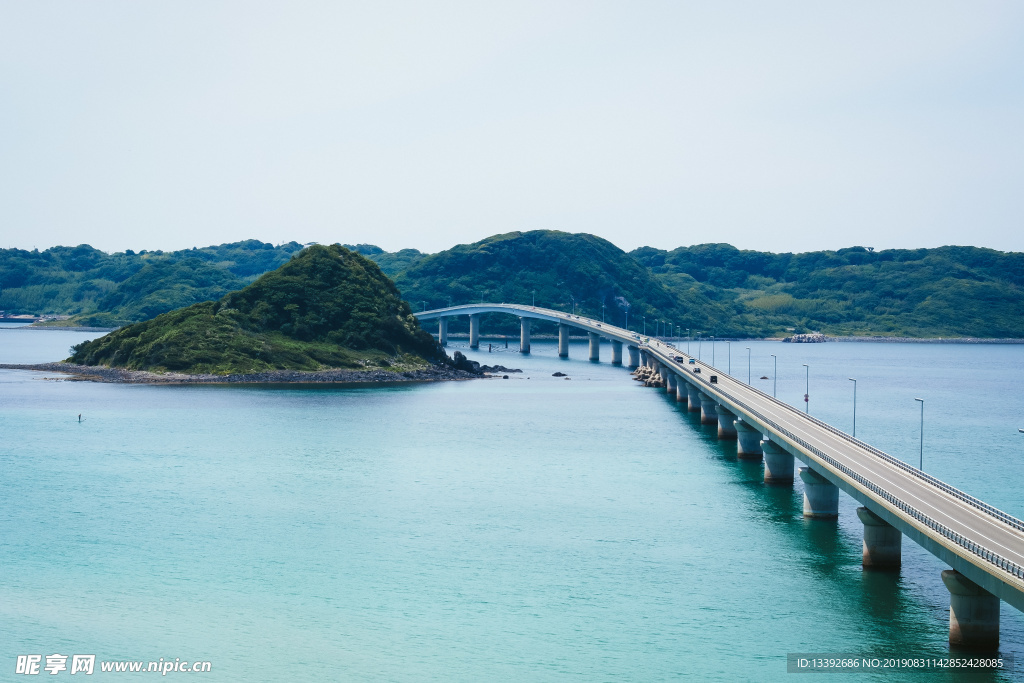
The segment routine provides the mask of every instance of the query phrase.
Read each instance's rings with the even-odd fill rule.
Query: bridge
[[[521,319],[520,352],[530,352],[530,321],[534,319],[558,323],[560,356],[569,357],[569,331],[576,328],[589,336],[589,359],[599,362],[603,339],[612,342],[611,363],[622,365],[622,345],[628,347],[629,366],[657,381],[648,383],[662,388],[693,412],[700,412],[702,424],[717,424],[719,438],[737,440],[738,457],[763,460],[765,483],[791,485],[796,474],[804,483],[804,516],[814,518],[837,518],[840,490],[860,503],[857,513],[864,530],[862,560],[865,569],[899,570],[904,535],[950,566],[940,576],[950,593],[950,644],[968,649],[994,650],[998,647],[1001,600],[1024,612],[1024,522],[680,351],[667,343],[592,319],[543,308],[505,304],[476,304],[426,311],[416,314],[421,321],[439,320],[439,342],[446,346],[448,317],[470,315],[470,347],[479,347],[481,313],[506,313]]]

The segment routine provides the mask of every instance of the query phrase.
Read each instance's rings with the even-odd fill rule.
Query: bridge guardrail
[[[902,470],[924,480],[943,491],[999,520],[1020,531],[1024,531],[1024,521],[980,500],[953,486],[928,474],[917,468],[877,448],[859,440],[833,426],[807,414],[802,414],[792,406],[766,394],[758,389],[751,386],[751,390],[772,401],[776,404],[812,422],[844,440],[854,444]]]
[[[1019,578],[1024,579],[1024,567],[1000,556],[947,527],[893,495],[807,442],[750,406],[722,389],[716,384],[715,389],[762,422],[808,450],[822,460],[896,507],[971,553]],[[890,462],[903,465],[903,469],[932,483],[939,483],[944,491],[960,493],[956,497],[1005,522],[1004,517],[1016,523],[1011,525],[1021,530],[1024,524],[1019,520],[922,472],[875,448],[849,437],[849,440]],[[830,425],[797,411],[792,407],[751,387],[756,392],[778,404],[806,418],[840,436],[848,436]],[[694,377],[701,383],[711,386],[703,377]],[[1000,513],[995,516],[991,511]]]

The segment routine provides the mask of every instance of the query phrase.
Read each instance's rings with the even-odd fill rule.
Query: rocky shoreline
[[[177,373],[157,373],[99,366],[86,366],[60,362],[37,364],[0,364],[0,369],[31,370],[71,374],[74,380],[108,383],[159,384],[214,384],[237,383],[267,384],[288,383],[365,383],[446,381],[476,379],[490,375],[470,372],[442,365],[419,370],[400,372],[389,372],[381,370],[356,371],[350,370],[299,371],[283,370],[246,374],[216,375],[197,375]]]

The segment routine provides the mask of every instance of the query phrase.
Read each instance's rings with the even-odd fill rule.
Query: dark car
[[[716,375],[711,375],[709,378],[710,383],[714,383],[717,384],[718,380],[718,376]]]
[[[694,373],[698,373],[698,375],[701,371],[699,367],[695,367],[693,370]]]

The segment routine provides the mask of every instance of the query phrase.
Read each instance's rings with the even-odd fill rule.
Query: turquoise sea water
[[[557,360],[553,343],[536,343],[529,358],[501,348],[471,356],[526,370],[510,379],[356,388],[161,387],[58,381],[43,373],[0,370],[0,671],[13,672],[17,654],[97,654],[97,660],[211,660],[216,681],[543,681],[784,680],[787,652],[947,655],[948,594],[938,578],[943,564],[907,540],[900,574],[864,573],[860,566],[860,526],[853,501],[843,496],[839,523],[802,519],[800,488],[764,487],[760,465],[737,461],[734,448],[661,392],[639,386],[624,369],[586,362],[585,344],[573,344],[571,361]],[[732,343],[732,374],[745,380],[749,345],[753,382],[771,392],[772,353],[779,355],[779,398],[802,405],[805,362],[810,366],[810,412],[844,429],[851,428],[853,376],[858,378],[857,436],[899,457],[918,462],[919,397],[926,398],[924,469],[1018,516],[1024,516],[1024,346],[794,344]],[[0,363],[58,359],[86,333],[0,329]],[[1003,604],[1002,651],[1024,662],[1024,617]],[[838,680],[961,680],[963,674],[836,674]],[[1018,680],[1017,673],[976,675],[972,680]],[[715,362],[727,368],[726,345],[716,344]]]

